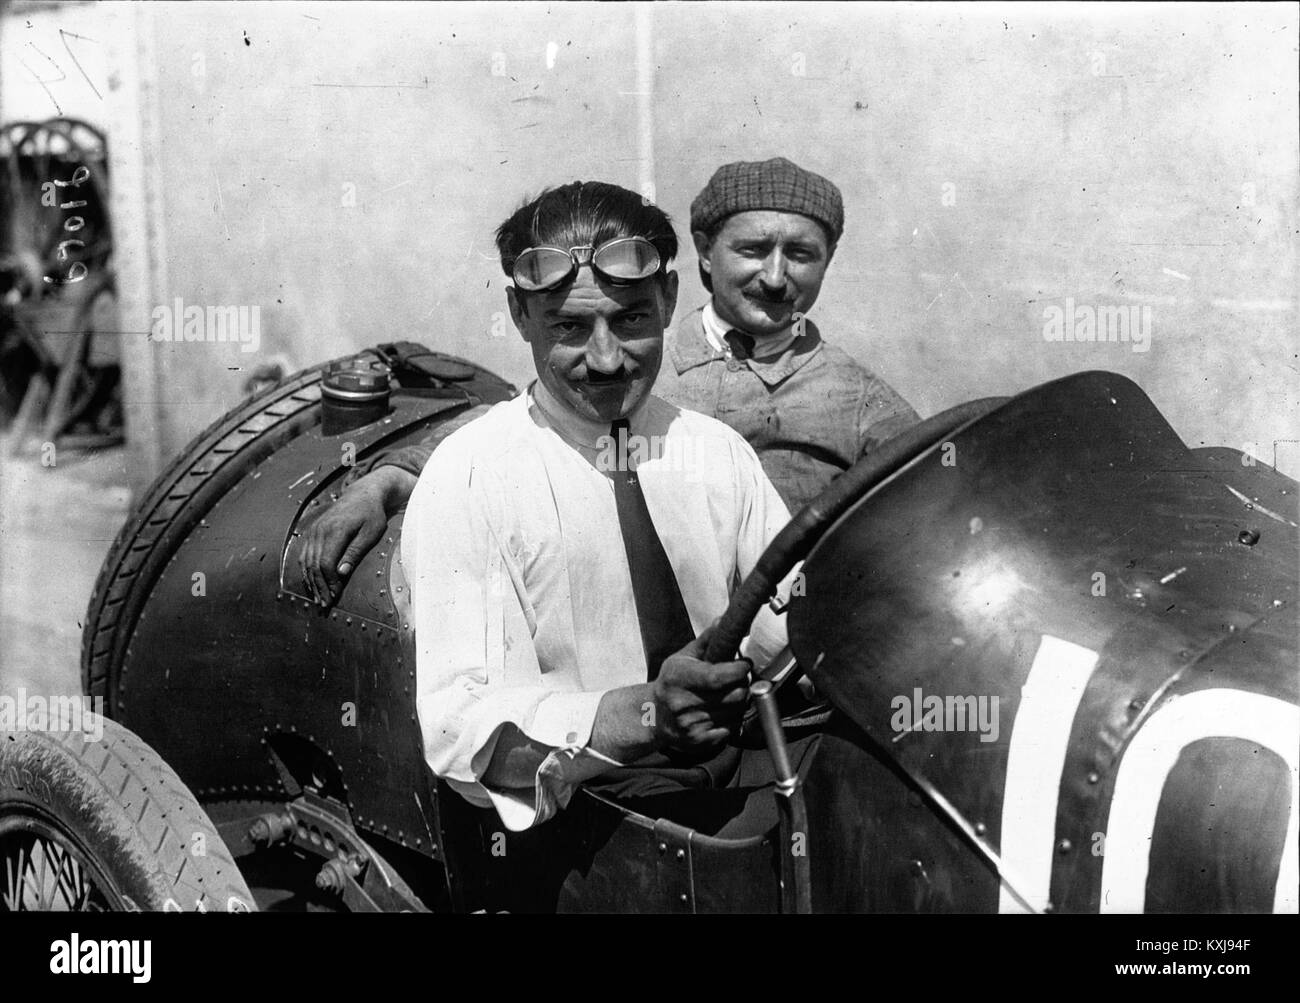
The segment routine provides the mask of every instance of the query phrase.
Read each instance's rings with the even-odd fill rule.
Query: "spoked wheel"
[[[0,861],[4,865],[0,878],[0,912],[106,912],[128,909],[129,905],[104,873],[88,857],[73,834],[64,831],[56,819],[40,817],[39,813],[16,813],[0,819]]]
[[[101,719],[103,735],[90,730],[0,732],[0,911],[110,911],[133,910],[221,912],[253,910],[255,902],[229,851],[203,809],[177,775],[142,739],[114,721]]]

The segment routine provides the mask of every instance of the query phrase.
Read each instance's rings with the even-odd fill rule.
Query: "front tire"
[[[115,721],[104,719],[100,741],[76,729],[62,733],[40,731],[0,732],[0,911],[251,911],[255,901],[210,819],[175,772],[143,740]]]

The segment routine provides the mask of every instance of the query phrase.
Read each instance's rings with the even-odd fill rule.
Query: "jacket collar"
[[[804,334],[796,339],[785,351],[772,358],[745,360],[745,364],[770,388],[787,378],[808,362],[820,351],[822,343],[819,330],[811,321],[805,320]],[[678,374],[724,357],[722,353],[713,349],[708,342],[703,325],[703,306],[683,317],[675,330],[669,350],[669,355]]]

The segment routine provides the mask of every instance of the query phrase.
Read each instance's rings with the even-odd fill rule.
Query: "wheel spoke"
[[[44,901],[44,895],[43,891],[45,870],[45,858],[42,854],[41,863],[41,869],[33,890],[35,895],[37,909],[43,911]],[[32,853],[29,849],[28,854],[29,861],[32,865],[29,870],[36,876],[35,866]],[[24,883],[26,887],[26,871],[24,877]]]
[[[85,869],[77,859],[70,857],[70,885],[75,895],[70,906],[73,911],[89,911],[89,907],[94,905],[90,900],[91,895],[95,888],[94,884],[88,878]],[[101,911],[97,905],[94,911]]]
[[[26,908],[28,881],[29,872],[34,872],[34,862],[31,856],[31,846],[23,848],[19,859],[21,865],[16,874],[19,883],[17,891],[18,896],[16,909],[23,912]]]
[[[85,911],[91,886],[88,881],[84,870],[78,863],[73,873],[76,896],[72,906],[73,911]]]
[[[24,911],[26,907],[26,902],[29,878],[28,873],[33,869],[29,851],[29,848],[20,848],[18,852],[17,865],[15,869],[15,883],[13,889],[14,893],[15,911]]]
[[[48,880],[49,872],[49,864],[52,863],[47,843],[42,839],[39,844],[41,851],[41,866],[39,886],[40,890],[40,899],[39,904],[42,911],[52,911],[53,899]]]
[[[34,911],[83,911],[104,912],[107,905],[103,893],[75,850],[57,838],[29,834],[17,839],[0,842],[0,855],[4,860],[3,876],[4,884],[0,888],[0,909],[11,912]]]
[[[19,911],[22,898],[22,889],[20,878],[25,869],[25,853],[20,847],[13,858],[6,856],[5,864],[6,886],[6,895],[5,906],[10,911]]]
[[[55,874],[56,889],[70,909],[74,908],[74,899],[72,895],[75,891],[75,869],[78,865],[68,848],[56,845],[56,849],[60,855],[57,861],[57,867]],[[64,869],[69,867],[69,877],[67,883],[64,882]],[[43,843],[48,855],[50,845],[47,841]],[[56,863],[52,859],[50,863]]]

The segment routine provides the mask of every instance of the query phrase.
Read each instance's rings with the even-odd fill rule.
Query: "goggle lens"
[[[593,266],[608,278],[625,281],[637,281],[650,277],[660,268],[660,257],[653,244],[643,238],[620,238],[605,243],[595,250],[592,257]]]
[[[555,248],[532,248],[522,253],[516,261],[513,274],[516,284],[527,291],[536,291],[548,288],[563,281],[573,272],[575,263],[571,254]]]
[[[649,278],[659,270],[661,263],[659,253],[651,242],[642,237],[623,237],[608,241],[594,250],[588,247],[573,248],[568,251],[551,247],[530,248],[522,253],[515,262],[513,274],[516,285],[528,292],[553,289],[573,277],[580,263],[590,262],[594,270],[607,280],[618,282],[634,282]],[[580,261],[578,252],[585,252]]]

